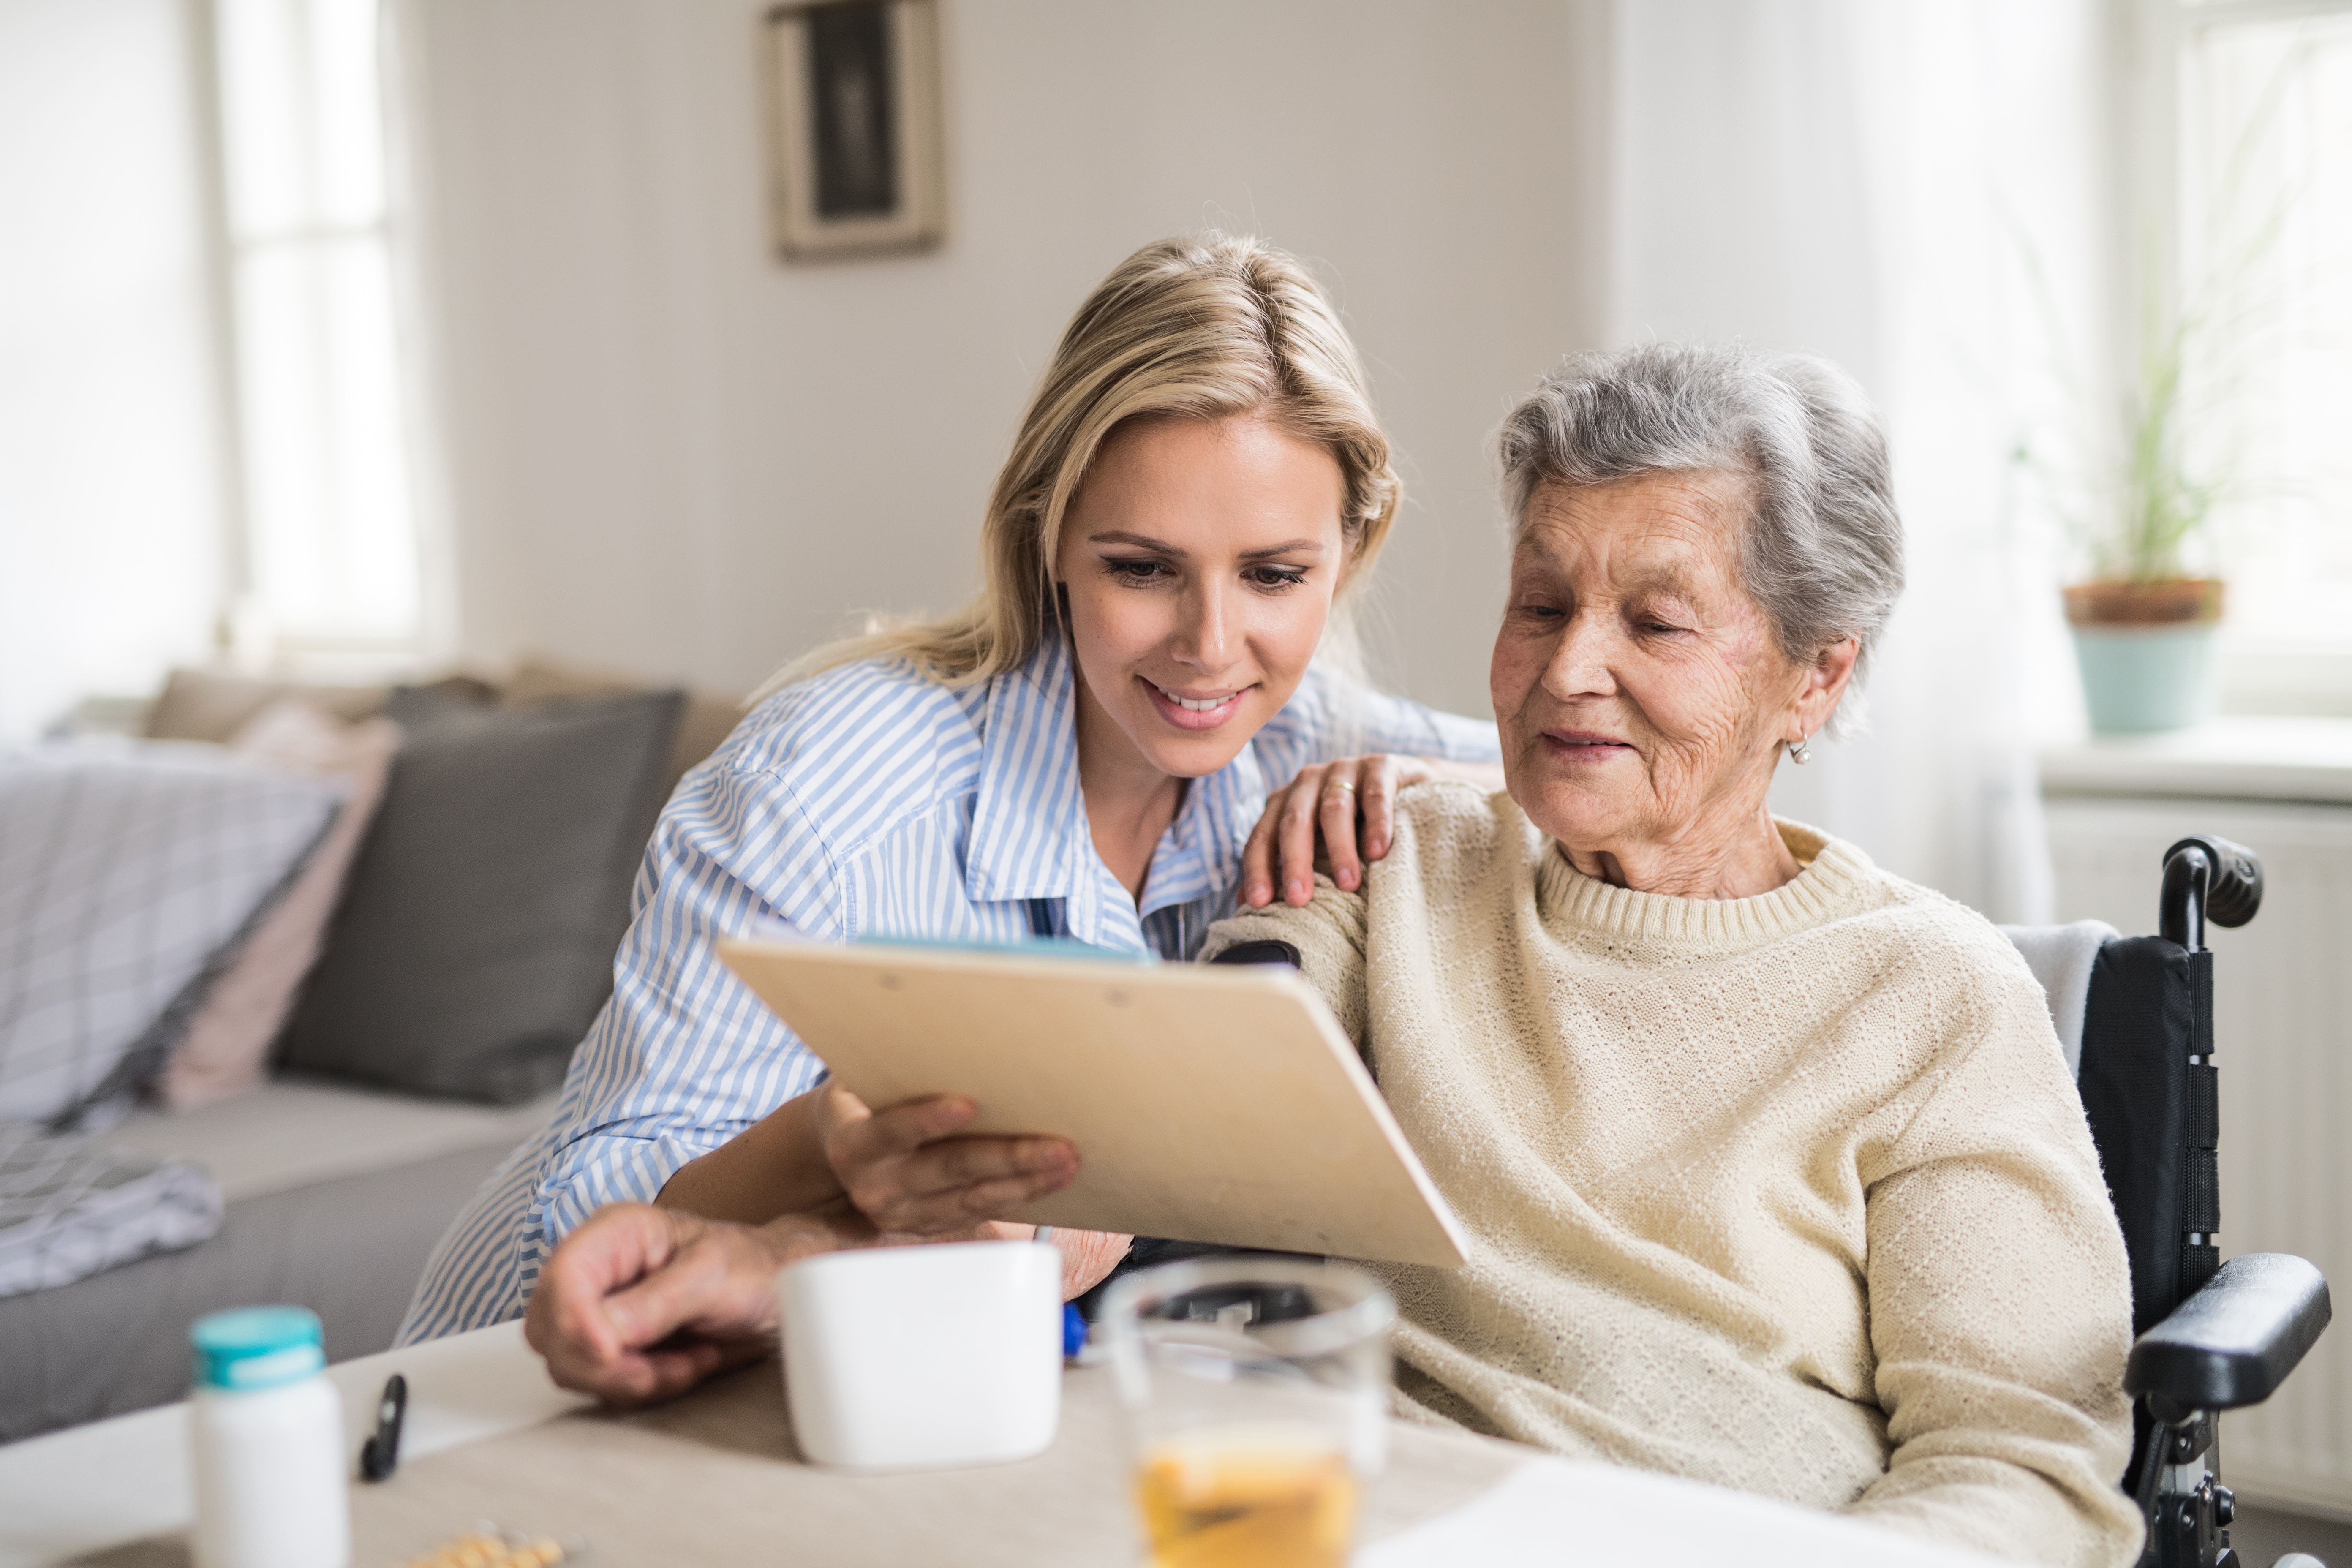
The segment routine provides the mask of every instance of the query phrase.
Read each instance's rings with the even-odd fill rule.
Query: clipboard
[[[1288,967],[1135,963],[1015,947],[990,950],[893,942],[721,940],[719,955],[865,1102],[877,1108],[942,1092],[976,1100],[972,1134],[1058,1134],[1076,1145],[1081,1169],[1072,1186],[1006,1215],[1026,1223],[1454,1268],[1465,1262],[1465,1233],[1400,1131],[1371,1078],[1317,991]]]

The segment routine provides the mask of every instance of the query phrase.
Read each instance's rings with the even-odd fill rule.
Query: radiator
[[[2129,936],[2156,930],[2161,853],[2189,833],[2213,833],[2257,850],[2268,882],[2262,911],[2246,928],[2208,931],[2215,957],[2215,1054],[2222,1110],[2220,1153],[2222,1255],[2277,1250],[2308,1257],[2330,1279],[2340,1315],[2278,1396],[2261,1408],[2228,1415],[2223,1423],[2223,1474],[2238,1490],[2267,1500],[2352,1516],[2352,805],[2257,804],[2243,801],[2058,797],[2046,803],[2059,920],[2104,919]]]

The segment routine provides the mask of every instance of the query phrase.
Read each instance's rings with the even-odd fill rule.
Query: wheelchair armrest
[[[2281,1254],[2249,1254],[2230,1260],[2215,1276],[2136,1342],[2127,1363],[2124,1387],[2133,1396],[2149,1395],[2152,1410],[2162,1421],[2197,1411],[2220,1411],[2259,1405],[2275,1392],[2331,1321],[2328,1284],[2315,1267],[2301,1258]]]

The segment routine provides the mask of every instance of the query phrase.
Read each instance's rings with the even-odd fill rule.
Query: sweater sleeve
[[[1342,892],[1326,874],[1317,873],[1313,898],[1307,906],[1296,908],[1277,902],[1263,910],[1247,911],[1212,925],[1201,955],[1202,962],[1211,962],[1222,952],[1247,942],[1283,941],[1299,951],[1304,976],[1323,996],[1360,1056],[1365,1053],[1370,1030],[1365,958],[1367,922],[1366,903],[1361,894]]]
[[[1877,1393],[1892,1447],[1887,1471],[1852,1507],[1874,1521],[2000,1553],[2086,1568],[2121,1568],[2137,1559],[2143,1530],[2136,1509],[2118,1489],[2131,1445],[2130,1410],[2120,1384],[2131,1336],[2127,1261],[2084,1121],[2039,996],[2022,973],[1990,975],[1981,1028],[1927,1085],[1923,1103],[1865,1169],[1868,1297]]]

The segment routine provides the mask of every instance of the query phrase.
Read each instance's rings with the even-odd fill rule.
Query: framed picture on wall
[[[945,225],[936,0],[811,0],[771,9],[764,21],[772,228],[779,256],[794,261],[925,249],[943,239]]]

